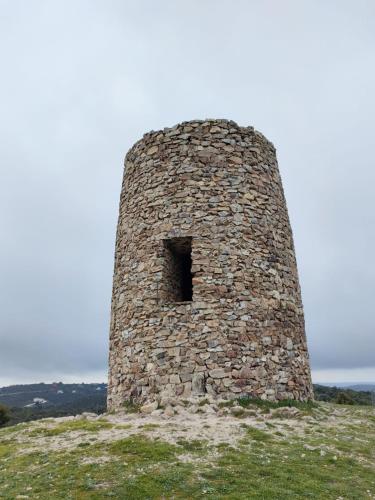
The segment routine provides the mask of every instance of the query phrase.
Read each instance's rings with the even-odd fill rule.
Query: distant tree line
[[[315,384],[314,389],[315,399],[318,401],[325,401],[339,404],[358,405],[372,405],[374,400],[373,393],[369,391],[355,391],[351,389],[334,387],[324,386]]]

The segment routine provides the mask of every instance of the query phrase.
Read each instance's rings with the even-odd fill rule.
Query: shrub
[[[340,393],[339,391],[334,401],[335,402],[339,404],[343,404],[352,405],[354,404],[354,401],[352,397],[346,392],[341,391]]]
[[[10,416],[8,408],[5,406],[0,404],[0,427],[4,425],[10,420]]]

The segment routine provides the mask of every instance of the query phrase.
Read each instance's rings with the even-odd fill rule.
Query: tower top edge
[[[240,126],[235,121],[227,119],[218,119],[209,118],[205,119],[198,119],[181,122],[171,127],[167,127],[157,130],[151,130],[143,135],[142,138],[135,142],[128,151],[127,155],[136,149],[140,144],[145,143],[151,145],[155,140],[166,139],[172,140],[177,137],[186,134],[186,138],[200,129],[208,129],[204,131],[213,137],[219,139],[221,134],[237,134],[243,137],[251,135],[257,137],[258,141],[263,142],[272,149],[275,150],[274,144],[263,134],[257,130],[252,126]]]

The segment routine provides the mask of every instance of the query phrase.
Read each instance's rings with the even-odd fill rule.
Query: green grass
[[[121,430],[133,428],[131,424],[115,424],[113,427],[117,429],[123,429]],[[152,425],[151,423],[150,425]]]
[[[108,449],[111,454],[114,454],[119,456],[128,463],[151,463],[155,462],[161,464],[164,462],[168,462],[175,458],[178,447],[159,441],[152,441],[142,436],[134,436],[117,441],[111,444]]]
[[[129,401],[125,401],[123,404],[123,407],[127,413],[135,413],[139,412],[140,408],[141,405],[130,400]]]
[[[265,400],[258,398],[243,397],[238,399],[237,400],[237,404],[245,408],[248,408],[254,406],[258,407],[267,412],[272,409],[288,407],[298,408],[301,412],[311,414],[314,409],[318,408],[318,404],[316,402],[312,401],[303,402],[289,399],[277,401],[271,401]]]
[[[230,408],[234,406],[240,406],[245,409],[254,408],[258,408],[262,410],[262,413],[269,413],[273,409],[288,407],[296,408],[304,414],[312,414],[314,410],[320,409],[320,406],[316,402],[312,401],[303,402],[294,400],[288,399],[277,401],[272,401],[264,400],[260,398],[248,397],[241,397],[241,398],[220,402],[218,406],[221,408]]]
[[[245,428],[246,432],[246,436],[250,438],[252,440],[260,442],[266,442],[272,440],[272,435],[268,433],[254,427],[244,424],[243,427]]]
[[[239,418],[241,418],[245,416],[246,413],[244,409],[242,408],[233,408],[231,409],[231,413],[234,417]]]
[[[214,447],[209,441],[180,439],[175,445],[139,434],[133,435],[110,442],[94,442],[95,432],[107,427],[108,422],[79,420],[66,422],[45,430],[55,430],[55,434],[31,433],[42,428],[36,426],[7,428],[0,431],[0,500],[13,500],[19,495],[26,495],[32,500],[101,500],[109,498],[123,500],[201,499],[199,498],[234,500],[260,499],[264,500],[307,499],[335,500],[340,497],[349,500],[369,499],[375,497],[375,426],[373,410],[366,408],[360,411],[352,410],[347,418],[338,416],[336,422],[326,417],[317,425],[298,421],[311,431],[299,437],[283,420],[277,423],[278,429],[273,425],[262,430],[241,421],[232,423],[241,431],[236,447],[226,442]],[[82,431],[83,443],[70,451],[49,451],[44,443],[38,452],[28,452],[28,446],[38,443],[39,437],[43,437],[43,443],[57,435],[69,442],[70,432]],[[179,459],[187,454],[193,458],[188,464]],[[23,436],[27,437],[27,443],[17,442]],[[140,431],[151,430],[148,423]],[[336,407],[328,406],[327,415]],[[305,443],[317,449],[305,449]]]
[[[0,442],[0,460],[7,460],[12,457],[12,455],[17,449],[13,442]],[[1,496],[1,491],[0,494]]]
[[[83,420],[76,420],[72,421],[64,422],[54,427],[39,427],[32,429],[29,433],[30,437],[41,436],[54,436],[73,431],[97,432],[103,429],[110,429],[114,425],[108,422],[99,420],[97,421],[90,421],[81,419]]]
[[[208,443],[204,440],[193,440],[189,441],[185,440],[178,440],[176,444],[182,447],[184,451],[189,452],[195,452],[201,454],[201,453],[206,451]]]
[[[144,431],[151,431],[160,427],[158,424],[149,423],[147,424],[146,424],[139,426]]]
[[[209,404],[209,400],[207,398],[203,398],[205,399],[200,400],[198,404],[199,407],[201,407],[207,404]]]
[[[335,499],[342,495],[345,499],[356,499],[366,498],[366,489],[374,491],[375,483],[374,472],[371,468],[360,465],[351,459],[341,458],[336,461],[332,459],[332,455],[322,457],[316,452],[306,452],[299,443],[294,443],[288,446],[273,444],[264,449],[245,447],[241,452],[235,451],[230,451],[224,454],[218,461],[215,468],[210,469],[203,475],[211,489],[214,498],[227,498],[244,499],[249,498],[272,499],[303,499],[308,498]]]

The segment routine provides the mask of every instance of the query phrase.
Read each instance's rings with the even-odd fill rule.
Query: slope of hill
[[[44,500],[74,498],[100,500],[105,498],[126,499],[166,499],[179,498],[242,499],[257,498],[261,499],[312,498],[325,500],[375,498],[375,412],[373,407],[335,405],[327,403],[297,404],[298,408],[251,401],[214,403],[204,398],[180,403],[173,400],[163,401],[163,408],[155,409],[149,405],[140,413],[133,407],[127,408],[134,413],[125,412],[97,415],[92,414],[44,420],[21,424],[0,430],[0,497],[7,500],[18,498]]]
[[[4,404],[10,407],[24,407],[32,405],[35,399],[43,399],[45,406],[56,406],[73,404],[80,399],[89,397],[94,399],[98,396],[105,394],[106,390],[106,384],[102,383],[94,384],[66,384],[60,382],[51,384],[40,383],[38,384],[14,385],[0,388],[0,403]]]
[[[347,387],[349,389],[351,389],[355,391],[366,391],[375,392],[375,384],[370,384],[354,384]]]
[[[49,417],[55,417],[69,415],[73,415],[87,411],[92,411],[98,413],[104,412],[106,407],[106,384],[102,383],[98,384],[65,384],[61,383],[47,384],[42,383],[38,384],[16,385],[0,388],[0,403],[10,408],[11,419],[9,424]]]

